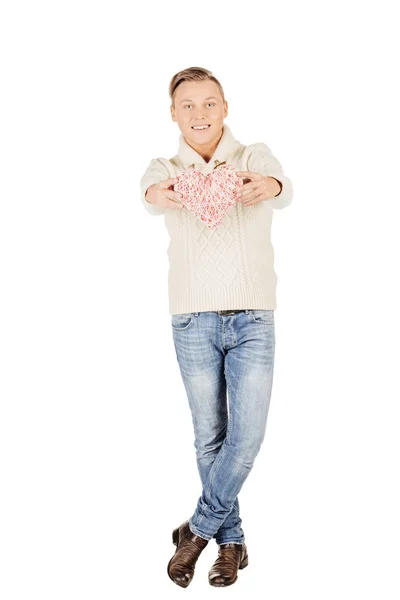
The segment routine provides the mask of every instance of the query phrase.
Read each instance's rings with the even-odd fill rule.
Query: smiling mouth
[[[212,126],[208,124],[207,125],[201,126],[192,126],[192,129],[196,131],[203,131],[207,130]]]

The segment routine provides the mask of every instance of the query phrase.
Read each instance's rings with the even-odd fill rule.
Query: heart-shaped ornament
[[[185,206],[211,230],[216,229],[222,222],[228,210],[234,205],[238,198],[237,193],[239,189],[243,184],[243,180],[236,175],[236,171],[233,166],[224,164],[216,168],[211,172],[206,175],[193,168],[189,168],[180,175],[173,189],[182,193],[181,201]]]

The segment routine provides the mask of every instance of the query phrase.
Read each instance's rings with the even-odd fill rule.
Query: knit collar
[[[213,155],[208,163],[187,143],[182,132],[179,139],[179,145],[178,156],[185,169],[186,169],[194,165],[194,168],[201,170],[208,169],[214,169],[217,164],[224,162],[231,153],[241,145],[241,143],[235,139],[228,125],[224,123],[222,136],[215,150]]]

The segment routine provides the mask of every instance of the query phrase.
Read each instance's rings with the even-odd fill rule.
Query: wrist
[[[275,180],[277,183],[279,187],[279,189],[275,195],[274,196],[274,197],[278,196],[281,192],[283,187],[282,183],[277,179],[273,177],[270,177],[270,178]]]
[[[145,196],[144,196],[146,201],[150,204],[151,204],[151,203],[147,197],[148,192],[151,186],[149,186],[145,192]]]

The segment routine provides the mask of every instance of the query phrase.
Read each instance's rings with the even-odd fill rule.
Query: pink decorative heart
[[[174,190],[181,192],[182,196],[181,200],[184,205],[211,230],[216,229],[222,222],[228,210],[234,205],[237,200],[237,193],[239,189],[243,184],[243,180],[237,176],[233,166],[224,164],[214,170],[206,175],[193,168],[189,168],[180,175],[177,182],[174,186]]]

